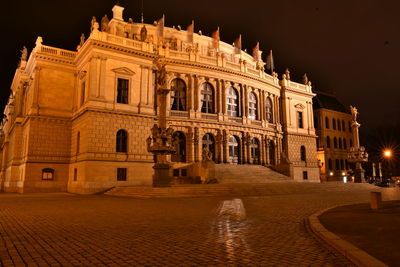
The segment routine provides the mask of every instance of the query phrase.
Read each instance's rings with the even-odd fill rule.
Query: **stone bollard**
[[[381,192],[370,192],[370,203],[371,209],[376,210],[381,208],[382,206],[382,196]]]

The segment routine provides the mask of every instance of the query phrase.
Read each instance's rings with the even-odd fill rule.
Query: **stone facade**
[[[317,151],[321,177],[321,181],[343,181],[345,176],[347,180],[348,173],[351,169],[350,163],[348,161],[348,152],[351,147],[353,147],[353,136],[351,124],[352,120],[352,116],[349,109],[339,102],[335,96],[333,95],[321,92],[317,92],[317,95],[314,99],[314,117],[316,121],[317,141]]]
[[[188,167],[189,175],[199,175],[191,165],[202,160],[203,146],[211,150],[213,159],[216,163],[257,164],[268,166],[285,172],[296,180],[319,181],[315,144],[316,135],[313,126],[312,98],[311,85],[293,82],[286,75],[280,81],[276,73],[269,75],[264,70],[265,63],[261,60],[261,50],[252,56],[228,44],[207,36],[177,29],[164,27],[162,23],[151,25],[123,21],[123,7],[113,6],[114,18],[108,23],[103,21],[101,32],[97,22],[92,20],[92,30],[88,40],[82,40],[76,52],[43,45],[43,41],[40,36],[28,59],[22,58],[11,86],[12,92],[4,112],[5,116],[2,126],[1,188],[8,192],[53,191],[66,191],[80,193],[94,193],[116,186],[151,184],[153,156],[147,152],[146,139],[150,134],[150,129],[157,119],[158,108],[155,88],[157,76],[153,62],[155,58],[162,57],[166,62],[167,84],[171,91],[168,100],[168,122],[179,137],[178,152],[172,159],[175,168]],[[300,112],[302,125],[298,125]]]

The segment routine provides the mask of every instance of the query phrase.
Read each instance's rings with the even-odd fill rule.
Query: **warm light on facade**
[[[332,176],[335,174],[332,172],[330,172],[329,175]]]

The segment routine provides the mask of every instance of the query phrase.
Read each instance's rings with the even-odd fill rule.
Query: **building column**
[[[98,80],[99,82],[98,75],[98,62],[99,58],[97,57],[93,57],[90,59],[89,70],[89,99],[97,97],[98,93]]]
[[[240,142],[241,150],[241,164],[246,164],[248,162],[247,151],[247,147],[246,136],[244,132],[243,131],[240,139],[241,143]]]
[[[201,151],[200,146],[199,148],[200,143],[199,136],[199,129],[200,128],[196,127],[194,129],[194,138],[193,136],[194,144],[194,152],[195,156],[194,158],[195,162],[196,162],[200,161],[201,157],[200,153]]]
[[[105,99],[106,83],[106,64],[107,58],[105,57],[100,57],[100,67],[99,88],[97,96],[98,98]],[[132,88],[129,89],[132,91]]]
[[[226,130],[223,130],[222,139],[222,147],[223,161],[224,163],[228,163],[228,138]]]
[[[260,89],[259,90],[259,96],[258,107],[259,119],[260,121],[264,121],[265,119],[265,98],[264,91]]]
[[[243,104],[244,112],[242,113],[247,119],[249,116],[249,92],[247,84],[242,86],[243,90],[243,94],[242,96],[244,104],[243,102]]]
[[[223,161],[223,156],[222,158],[223,152],[223,137],[221,133],[221,130],[218,129],[217,131],[215,147],[216,158],[216,162],[218,163],[222,163]]]
[[[200,87],[203,82],[204,82],[204,78],[196,75],[195,78],[195,82],[196,100],[196,112],[202,113],[201,112],[201,103],[202,105],[201,100],[201,92]]]
[[[266,160],[265,162],[266,156],[265,158],[266,154],[266,149],[265,142],[266,144],[265,140],[266,136],[265,135],[261,135],[260,148],[260,152],[261,156],[260,154],[261,165],[265,166],[266,164]]]
[[[194,76],[192,75],[188,75],[188,92],[189,100],[188,98],[189,107],[189,111],[193,112],[195,109],[195,95],[194,80]]]
[[[226,95],[227,85],[225,81],[224,80],[220,80],[220,86],[221,104],[221,108],[220,112],[224,115],[227,115],[227,110]]]
[[[187,143],[188,152],[187,159],[189,163],[195,162],[195,152],[194,137],[193,128],[191,127],[189,127],[187,137],[188,142]]]
[[[251,147],[250,149],[251,141],[251,137],[249,133],[247,132],[245,135],[245,139],[247,154],[247,159],[246,163],[249,164],[250,164],[251,156]]]

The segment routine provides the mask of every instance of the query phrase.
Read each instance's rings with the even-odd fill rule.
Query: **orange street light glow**
[[[384,151],[384,157],[389,158],[392,156],[392,151],[388,149],[387,149],[385,150]]]

